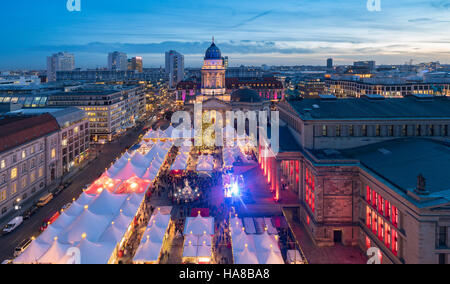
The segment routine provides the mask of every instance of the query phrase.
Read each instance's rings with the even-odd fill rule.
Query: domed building
[[[217,98],[224,101],[229,101],[230,97],[226,93],[226,86],[225,77],[226,69],[224,59],[221,54],[220,49],[216,45],[213,37],[213,41],[211,45],[206,51],[204,59],[204,63],[201,71],[202,75],[201,90],[201,94],[197,98],[197,102],[202,102],[210,98]]]

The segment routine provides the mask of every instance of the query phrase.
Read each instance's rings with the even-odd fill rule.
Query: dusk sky
[[[2,1],[0,17],[2,43],[0,47],[0,70],[45,68],[46,56],[59,51],[73,52],[76,57],[76,67],[91,68],[106,66],[107,53],[116,50],[126,52],[130,56],[144,56],[144,67],[158,67],[164,64],[164,52],[173,48],[186,56],[186,67],[199,67],[202,63],[202,57],[213,35],[224,56],[229,56],[231,66],[247,65],[325,65],[325,59],[332,56],[337,64],[346,64],[358,60],[376,60],[378,64],[401,64],[413,58],[414,63],[439,60],[443,63],[450,63],[450,0],[381,0],[381,12],[368,12],[366,0],[256,0],[232,0],[222,1],[200,0],[191,1],[163,0],[81,0],[82,12],[69,12],[66,8],[66,0],[23,0],[19,1]]]

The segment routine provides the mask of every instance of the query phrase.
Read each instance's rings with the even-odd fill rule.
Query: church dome
[[[260,97],[257,92],[251,89],[247,88],[241,88],[241,89],[234,91],[231,95],[231,101],[234,102],[240,102],[255,103],[259,103],[263,101],[263,98]]]
[[[209,48],[207,49],[204,60],[218,60],[222,59],[221,53],[220,49],[216,46],[214,42],[213,42]]]

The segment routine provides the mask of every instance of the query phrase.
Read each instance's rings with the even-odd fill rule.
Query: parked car
[[[24,252],[26,248],[31,244],[32,240],[33,239],[25,239],[15,248],[14,253],[14,257],[17,257]]]
[[[26,211],[25,212],[23,216],[24,220],[26,220],[30,218],[39,210],[39,209],[40,208],[35,205],[34,204],[31,208]]]
[[[57,196],[58,195],[64,190],[64,186],[62,185],[58,187],[52,191],[53,196]]]
[[[2,231],[3,234],[8,234],[15,230],[18,227],[23,223],[23,218],[22,216],[18,216],[13,219],[6,225],[5,226]]]
[[[58,211],[57,211],[53,213],[46,218],[44,219],[43,223],[40,228],[40,232],[42,232],[46,230],[48,226],[52,224],[52,223],[56,221],[56,219],[60,216],[60,212]]]
[[[49,193],[38,200],[37,205],[38,207],[42,207],[48,204],[53,198],[54,197],[52,193]]]

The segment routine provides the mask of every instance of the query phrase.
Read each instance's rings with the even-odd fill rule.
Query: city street
[[[73,181],[71,185],[57,196],[48,204],[44,207],[38,210],[36,214],[29,219],[25,221],[22,225],[9,235],[0,236],[0,261],[12,258],[14,250],[23,240],[39,234],[39,229],[45,218],[62,208],[66,204],[72,202],[73,198],[77,198],[81,193],[84,187],[88,184],[92,182],[102,174],[104,170],[116,159],[118,155],[134,144],[144,131],[142,127],[138,127],[131,130],[114,142],[100,146],[96,146],[99,151],[96,159],[95,159],[72,178]]]

